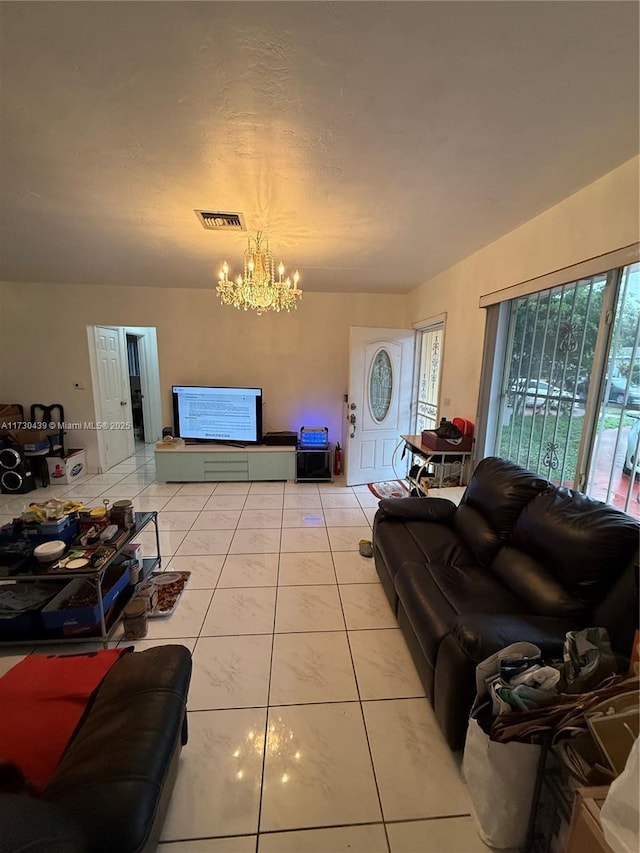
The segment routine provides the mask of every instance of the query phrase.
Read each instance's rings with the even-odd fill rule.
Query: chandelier
[[[244,276],[238,275],[235,281],[228,279],[229,267],[226,260],[223,264],[216,290],[222,303],[240,309],[256,311],[259,315],[266,311],[290,311],[297,308],[298,300],[302,299],[302,291],[297,287],[300,277],[297,269],[292,278],[284,278],[285,268],[281,261],[278,267],[278,275],[276,279],[274,257],[268,246],[268,241],[261,232],[257,232],[256,238],[248,237],[248,246],[244,253]]]

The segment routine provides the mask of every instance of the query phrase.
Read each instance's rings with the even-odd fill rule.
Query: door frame
[[[97,328],[105,328],[119,331],[121,355],[126,393],[130,402],[131,394],[126,347],[126,334],[135,335],[138,339],[138,346],[141,375],[141,383],[147,390],[144,395],[143,404],[143,415],[145,422],[145,442],[154,443],[160,439],[162,428],[162,417],[157,336],[156,327],[140,327],[122,326],[110,323],[97,323],[87,327],[89,358],[95,416],[96,422],[106,420],[103,413],[98,369]],[[107,456],[103,432],[97,429],[98,473],[104,473],[107,469]],[[131,430],[131,456],[135,449],[133,430]]]
[[[160,440],[162,431],[162,416],[157,337],[157,331],[155,327],[139,327],[123,326],[124,335],[136,336],[138,343],[138,352],[140,371],[141,390],[143,395],[142,402],[145,443],[154,443]]]

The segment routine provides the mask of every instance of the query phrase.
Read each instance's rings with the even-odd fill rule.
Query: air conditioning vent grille
[[[205,229],[210,230],[225,230],[246,231],[243,214],[226,212],[202,210],[195,210],[196,215]]]

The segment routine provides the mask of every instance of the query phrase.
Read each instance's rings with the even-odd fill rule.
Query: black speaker
[[[7,494],[23,494],[32,491],[35,487],[35,482],[29,459],[25,457],[23,448],[19,445],[13,445],[0,448],[0,492]]]
[[[162,436],[164,440],[165,437],[172,438],[174,435],[174,431],[172,427],[163,427],[162,432]]]

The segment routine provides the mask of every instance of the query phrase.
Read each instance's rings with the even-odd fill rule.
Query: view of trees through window
[[[512,300],[496,452],[558,483],[574,487],[581,439],[585,422],[585,405],[593,382],[597,386],[591,394],[601,391],[601,405],[598,412],[596,432],[611,430],[617,432],[612,453],[622,456],[619,467],[623,468],[622,447],[636,422],[640,433],[640,362],[637,356],[640,325],[640,264],[622,270],[614,316],[607,318],[603,309],[606,287],[616,285],[606,273]],[[594,360],[600,325],[609,321],[613,324],[604,376],[594,374]]]

